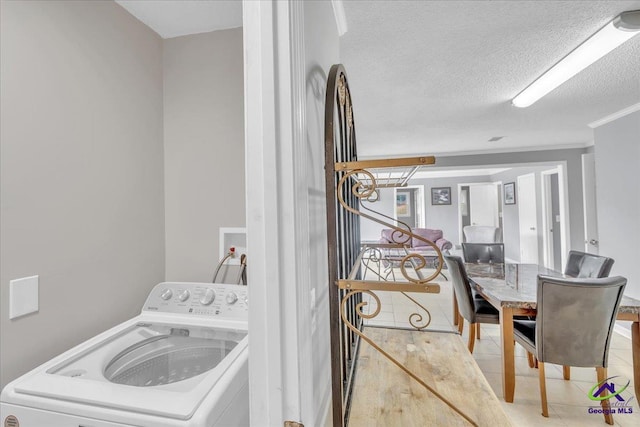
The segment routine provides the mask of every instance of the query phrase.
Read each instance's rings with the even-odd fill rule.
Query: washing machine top
[[[236,359],[246,358],[248,344],[246,287],[237,285],[164,282],[153,288],[144,305],[141,315],[81,344],[17,380],[13,385],[13,394],[17,399],[35,397],[54,410],[56,401],[72,402],[78,404],[140,413],[185,420],[191,417],[205,397],[234,365]]]

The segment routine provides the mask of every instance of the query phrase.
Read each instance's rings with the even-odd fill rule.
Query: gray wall
[[[164,234],[162,92],[162,43],[160,38],[114,2],[2,1],[1,6],[1,164],[0,279],[1,295],[0,332],[1,386],[40,363],[108,328],[137,314],[149,289],[164,277]],[[40,312],[9,321],[9,280],[31,275],[40,275]]]
[[[454,166],[464,166],[487,165],[495,166],[508,165],[520,165],[536,163],[557,164],[558,161],[565,161],[567,165],[567,174],[569,205],[570,237],[570,249],[582,250],[584,246],[584,226],[581,154],[585,153],[588,149],[563,149],[559,150],[552,150],[521,152],[484,154],[461,156],[438,156],[436,165],[445,167]]]
[[[455,244],[459,244],[458,219],[458,197],[457,186],[462,183],[485,182],[491,182],[490,177],[486,176],[470,177],[436,178],[428,179],[410,179],[409,186],[423,186],[425,221],[426,228],[443,230],[443,237]],[[372,209],[390,217],[394,216],[395,207],[394,190],[389,188],[379,189],[380,197],[377,202],[365,205]],[[376,241],[380,239],[383,226],[379,224],[365,219],[361,219],[361,234],[362,240]],[[431,191],[432,187],[451,187],[451,205],[431,205]]]
[[[444,237],[455,244],[459,244],[458,217],[458,199],[457,184],[478,182],[517,182],[517,176],[536,173],[536,191],[538,206],[538,230],[542,227],[540,172],[555,167],[562,162],[566,162],[566,173],[569,203],[569,230],[570,234],[569,249],[584,250],[584,226],[581,155],[591,148],[489,154],[462,156],[439,156],[436,160],[437,166],[451,168],[481,166],[515,167],[509,171],[489,176],[444,178],[428,179],[424,180],[414,179],[410,181],[409,185],[425,185],[426,226],[443,230]],[[518,204],[513,205],[503,205],[503,238],[505,245],[506,257],[517,262],[520,258],[519,247],[519,237]],[[452,204],[432,206],[430,202],[430,191],[431,187],[452,187]],[[382,189],[380,200],[370,207],[393,217],[394,208],[393,189]],[[362,240],[379,240],[382,226],[368,221],[361,220]],[[539,235],[539,261],[543,260],[542,235]]]
[[[238,28],[164,40],[164,120],[166,239],[166,280],[187,281],[210,281],[218,261],[223,254],[219,254],[219,227],[245,227],[243,57],[242,28]]]
[[[611,274],[627,277],[628,281],[625,293],[640,299],[640,274],[636,268],[640,253],[638,242],[640,238],[640,186],[638,176],[640,165],[640,112],[636,112],[595,129],[595,150],[598,235],[600,244],[599,253],[614,258],[615,262]]]
[[[410,185],[424,185],[425,202],[426,222],[427,228],[438,229],[443,230],[443,237],[456,245],[461,244],[459,233],[459,220],[458,216],[459,208],[459,203],[458,184],[484,182],[489,182],[492,180],[487,176],[477,176],[473,177],[439,178],[424,180],[412,180]],[[436,187],[451,187],[451,205],[432,205],[431,200],[431,188]]]

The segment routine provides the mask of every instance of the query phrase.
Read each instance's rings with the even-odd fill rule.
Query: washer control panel
[[[142,311],[182,314],[200,316],[209,316],[230,319],[246,320],[248,313],[248,295],[246,286],[229,284],[180,282],[164,282],[155,286],[147,298]]]

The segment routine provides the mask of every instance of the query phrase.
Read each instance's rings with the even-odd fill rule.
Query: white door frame
[[[599,254],[598,239],[597,206],[597,202],[595,168],[595,153],[586,153],[581,155],[582,175],[583,201],[584,225],[584,251],[596,254]],[[594,244],[589,242],[595,240]]]
[[[255,425],[283,425],[284,420],[300,421],[312,418],[310,397],[312,393],[310,381],[301,381],[301,375],[311,372],[311,345],[300,338],[303,332],[310,329],[308,271],[309,256],[300,242],[308,241],[308,224],[305,230],[306,199],[296,191],[295,182],[305,182],[304,159],[298,159],[305,144],[305,130],[306,122],[304,96],[305,75],[303,23],[303,2],[289,1],[251,1],[243,0],[243,12],[245,123],[245,152],[247,244],[253,254],[247,269],[251,278],[249,322],[250,327],[249,382],[250,415]]]
[[[552,207],[551,175],[559,173],[557,169],[541,172],[542,204],[542,227],[543,231],[542,235],[543,239],[543,265],[548,268],[552,268],[554,258],[552,230],[553,228],[555,232],[561,231],[563,226],[561,221],[560,224],[561,230],[555,230],[554,226],[555,222],[553,218]]]
[[[567,161],[562,161],[556,168],[558,175],[559,202],[560,222],[561,231],[560,235],[561,249],[561,256],[562,272],[568,259],[568,254],[570,246],[570,226],[569,203],[568,181],[567,174]]]

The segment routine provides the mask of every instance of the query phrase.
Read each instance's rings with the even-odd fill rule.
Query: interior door
[[[536,197],[535,176],[533,173],[517,177],[517,198],[519,218],[520,244],[520,262],[538,264],[538,237],[537,214],[537,204]]]
[[[596,199],[595,168],[595,157],[594,153],[582,154],[583,188],[584,212],[584,218],[585,252],[597,254],[599,249],[598,244],[597,210]]]
[[[477,225],[498,226],[498,193],[496,184],[482,184],[478,185],[469,185],[470,225]]]

